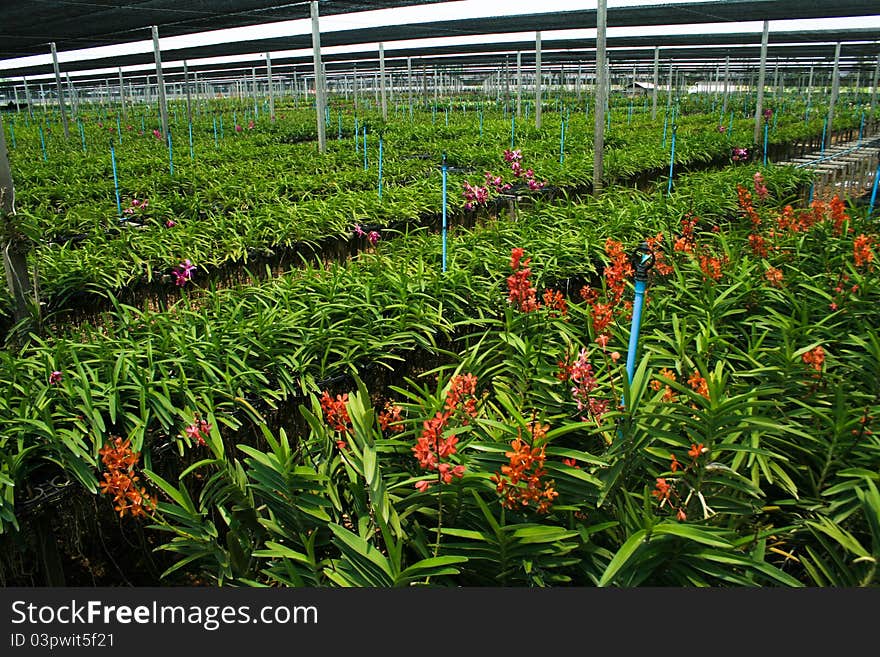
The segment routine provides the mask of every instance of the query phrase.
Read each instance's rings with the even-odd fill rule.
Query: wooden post
[[[26,77],[23,78],[24,88],[25,94],[28,107],[28,112],[30,119],[33,119],[33,110],[32,106],[33,104],[32,99],[28,85]]]
[[[875,110],[877,94],[878,82],[878,78],[880,78],[880,54],[878,56],[873,75],[871,98],[871,110],[872,116]]]
[[[318,4],[317,0],[311,0],[310,5],[312,29],[313,56],[315,73],[316,95],[316,117],[317,123],[319,152],[323,154],[326,150],[325,119],[325,103],[323,77],[323,69],[320,50],[320,38]]]
[[[267,68],[267,80],[269,96],[269,109],[270,119],[273,123],[275,121],[274,100],[274,90],[271,60],[271,55],[268,51],[266,54]]]
[[[727,111],[729,95],[729,79],[730,59],[728,55],[725,60],[724,85],[721,114],[722,118],[727,115]],[[721,123],[723,124],[723,119]]]
[[[152,35],[154,50],[154,56],[157,74],[157,87],[159,99],[159,106],[161,121],[161,127],[162,135],[167,141],[168,125],[168,121],[167,106],[159,43],[158,26],[152,25]]]
[[[541,32],[537,30],[535,41],[535,55],[536,59],[535,68],[535,128],[541,129],[542,109],[542,100],[541,96],[542,88],[541,48]]]
[[[192,125],[192,119],[191,96],[187,61],[185,59],[183,63],[184,67],[184,80],[186,103],[186,107],[187,121],[188,125]]]
[[[652,120],[656,120],[657,110],[658,89],[659,81],[659,47],[655,46],[654,51],[653,78],[652,101],[652,111],[651,116]]]
[[[412,114],[412,57],[406,57],[406,91],[407,99],[409,102],[409,113]]]
[[[832,141],[833,126],[833,122],[835,107],[839,92],[839,62],[841,46],[841,42],[837,42],[835,49],[834,66],[832,76],[832,86],[827,118],[826,147],[831,145]]]
[[[766,62],[769,26],[769,21],[765,19],[763,22],[763,28],[760,55],[760,62],[757,85],[757,95],[754,119],[755,118],[753,138],[753,143],[758,144],[762,143],[761,139],[762,123],[763,101],[766,70]]]
[[[5,137],[5,128],[0,117],[0,241],[7,284],[13,303],[13,318],[17,322],[29,316],[29,299],[34,292],[28,269],[26,242],[13,223],[13,217],[15,213],[14,200],[14,188]]]
[[[387,121],[387,110],[386,77],[385,69],[384,44],[380,42],[379,47],[379,66],[381,105],[382,116],[383,120]]]
[[[127,109],[125,101],[125,94],[123,76],[121,68],[119,66],[118,71],[119,89],[122,118],[123,122],[127,123],[128,119],[127,114]]]
[[[521,56],[521,52],[518,51],[516,61],[517,70],[516,71],[517,80],[516,97],[516,116],[521,117],[522,97],[522,79]]]
[[[606,98],[607,92],[606,46],[607,0],[598,0],[597,9],[596,67],[597,83],[594,116],[594,150],[593,191],[594,195],[600,195],[603,189],[603,160]]]
[[[50,43],[53,60],[53,65],[56,84],[56,89],[58,96],[58,103],[61,116],[64,135],[65,139],[69,139],[69,128],[65,105],[64,94],[60,74],[55,43]]]

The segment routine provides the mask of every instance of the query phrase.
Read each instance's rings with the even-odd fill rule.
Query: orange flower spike
[[[665,478],[657,478],[655,488],[652,492],[652,495],[656,497],[661,501],[668,500],[671,492],[671,486],[667,482]]]
[[[695,460],[699,458],[702,454],[708,452],[708,449],[704,447],[702,443],[698,444],[692,444],[688,452],[688,455]]]
[[[709,392],[706,379],[700,375],[698,371],[694,371],[688,380],[688,384],[697,392],[704,397],[709,398]]]

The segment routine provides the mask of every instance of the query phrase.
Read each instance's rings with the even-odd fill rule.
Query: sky
[[[456,2],[378,10],[322,17],[320,23],[321,33],[395,25],[418,24],[454,18],[474,18],[557,12],[573,9],[594,9],[597,3],[592,0],[461,0]],[[310,34],[312,25],[308,18],[166,38],[159,37],[164,69],[172,70],[182,68],[184,62],[175,60],[174,50],[201,45]],[[740,32],[761,32],[762,21],[745,21],[733,23],[703,23],[699,24],[608,28],[607,37],[683,34],[720,34]],[[384,46],[386,58],[393,58],[395,50],[414,47],[427,48],[444,46],[523,41],[524,33],[510,33],[476,36],[465,36],[386,42]],[[77,61],[153,52],[152,40],[58,53],[59,64]],[[850,18],[769,21],[769,33],[798,30],[847,29],[855,26]],[[549,52],[553,39],[582,39],[588,42],[596,38],[596,29],[573,29],[542,32],[542,44]],[[264,52],[247,55],[187,60],[190,67],[241,61],[245,67],[258,65],[265,57]],[[5,68],[51,64],[51,54],[0,60],[0,76]],[[333,55],[358,52],[378,51],[379,44],[367,42],[348,46],[322,47],[322,54]],[[608,0],[608,12],[617,7],[664,4],[673,5],[693,0]],[[880,28],[880,2],[878,2],[878,16],[859,17],[856,27],[863,28]],[[312,55],[310,49],[272,51],[272,59]],[[115,68],[84,71],[69,74],[74,78],[116,72]],[[155,65],[123,67],[123,73],[155,70]],[[52,76],[31,76],[29,80],[48,79]]]

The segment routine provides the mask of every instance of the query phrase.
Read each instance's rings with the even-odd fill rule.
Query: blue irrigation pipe
[[[39,126],[39,132],[43,157],[44,161],[47,161],[47,152],[46,148],[45,139],[42,126]]]
[[[213,117],[213,129],[215,145],[215,149],[219,147],[218,137],[217,126],[217,121],[216,117],[217,116]]]
[[[826,114],[826,116],[823,123],[823,127],[820,148],[820,153],[824,155],[825,145],[825,140],[827,129],[828,118]]]
[[[442,173],[442,272],[446,272],[447,264],[447,163],[446,154],[443,152],[441,169]]]
[[[872,190],[868,212],[866,218],[869,219],[871,218],[875,205],[876,200],[878,192],[878,181],[880,181],[880,165],[878,165],[873,183]]]
[[[121,221],[123,218],[118,181],[117,168],[115,154],[115,149],[113,145],[112,138],[110,142],[111,160],[114,184],[116,201],[118,214],[118,217]]]
[[[383,139],[380,134],[379,141],[378,171],[378,197],[380,201],[382,197],[382,185],[383,155]]]
[[[515,135],[515,114],[512,114],[511,119],[511,138],[510,149],[514,151]]]
[[[565,133],[565,121],[564,118],[561,122],[560,141],[560,155],[559,160],[561,166],[564,161],[564,155]]]
[[[354,135],[355,151],[358,155],[360,151],[359,138],[359,128],[358,119],[356,115],[354,118]]]
[[[363,166],[364,170],[368,170],[368,164],[367,141],[367,128],[365,124],[362,128],[363,132]]]
[[[170,175],[173,176],[174,172],[173,162],[173,158],[172,137],[170,127],[167,133],[167,140],[169,151],[169,161]]]
[[[647,287],[649,272],[654,263],[655,255],[646,242],[642,242],[635,250],[632,255],[632,261],[634,272],[634,282],[635,292],[626,364],[626,370],[629,384],[631,385],[633,380],[638,347],[639,335],[645,292]]]
[[[662,142],[662,148],[665,149],[666,147],[667,138],[668,120],[668,110],[665,114],[664,119],[663,135]]]
[[[669,177],[667,191],[667,196],[671,193],[673,177],[674,165],[675,150],[677,127],[674,123],[672,127],[671,148],[669,170]]]
[[[479,117],[479,134],[481,140],[483,136],[483,113],[482,108],[480,108]]]
[[[79,121],[78,123],[81,139],[83,153],[87,151],[87,149],[83,125],[81,121]]]
[[[763,166],[767,167],[767,153],[768,137],[769,123],[765,120],[764,128],[763,151]]]
[[[446,107],[445,110],[445,124],[448,128],[449,122],[449,107]]]
[[[189,122],[188,130],[189,134],[189,139],[190,159],[194,161],[194,152],[193,133],[193,129],[192,124],[193,123]]]

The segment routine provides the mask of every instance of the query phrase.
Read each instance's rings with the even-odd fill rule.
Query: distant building
[[[635,81],[628,85],[620,87],[619,92],[627,96],[637,97],[641,97],[646,95],[652,91],[654,87],[653,83]]]

